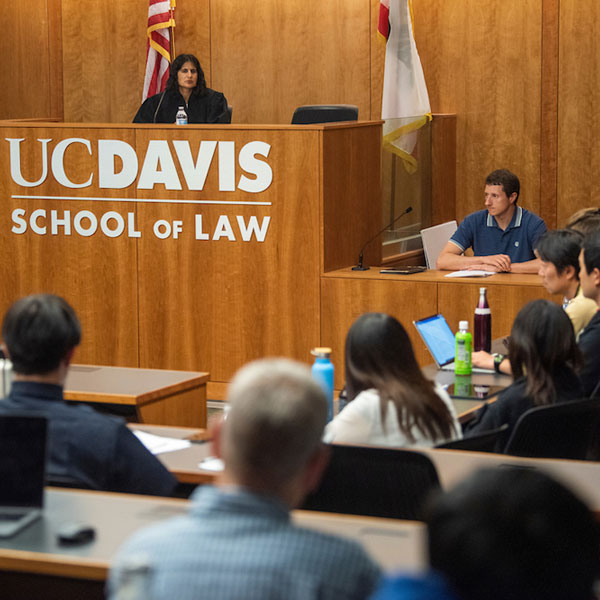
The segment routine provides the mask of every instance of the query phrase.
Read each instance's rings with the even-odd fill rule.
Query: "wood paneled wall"
[[[537,0],[415,0],[415,30],[433,112],[457,112],[457,180],[456,213],[459,218],[483,207],[483,186],[485,176],[494,169],[506,167],[518,174],[522,183],[521,203],[526,207],[538,213],[540,205],[540,171],[541,33],[542,1]]]
[[[557,222],[562,225],[575,210],[589,206],[600,206],[596,183],[600,169],[600,2],[596,0],[560,0],[560,24],[558,108],[558,185]]]
[[[597,0],[413,0],[416,38],[428,84],[433,112],[457,113],[456,213],[459,218],[482,206],[483,177],[492,169],[503,165],[516,171],[522,179],[522,204],[544,216],[550,226],[561,225],[573,210],[598,203],[592,183],[600,160],[598,103],[600,91],[599,46],[600,4]],[[224,91],[234,109],[234,122],[289,122],[293,108],[301,103],[343,102],[359,104],[361,119],[379,116],[384,48],[375,36],[379,0],[257,0],[249,4],[226,0],[179,0],[177,7],[176,48],[198,54],[211,86]],[[0,118],[55,116],[76,122],[129,122],[140,101],[145,59],[147,0],[31,0],[6,4],[4,15],[10,26],[0,43],[6,60],[0,76]]]

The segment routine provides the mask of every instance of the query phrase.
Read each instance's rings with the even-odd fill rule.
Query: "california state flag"
[[[411,154],[416,142],[416,131],[431,118],[431,112],[428,94],[421,63],[413,35],[412,0],[381,0],[378,27],[378,33],[386,44],[385,66],[383,90],[382,117],[385,121],[383,133],[384,148],[400,156],[409,172],[416,171],[417,161]]]

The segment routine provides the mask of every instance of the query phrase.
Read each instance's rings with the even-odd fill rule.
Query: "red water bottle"
[[[485,351],[489,353],[491,350],[491,311],[487,299],[486,288],[481,286],[478,304],[475,310],[474,323],[474,351]]]

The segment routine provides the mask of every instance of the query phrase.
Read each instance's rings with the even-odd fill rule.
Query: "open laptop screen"
[[[47,430],[47,419],[43,417],[33,416],[0,415],[0,507],[8,507],[39,508],[43,506]]]
[[[444,317],[440,314],[414,321],[415,326],[439,367],[443,366],[454,361],[455,355],[455,337]]]

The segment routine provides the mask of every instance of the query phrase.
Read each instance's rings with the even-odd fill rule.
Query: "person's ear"
[[[592,279],[596,287],[600,287],[600,269],[596,267],[596,269],[595,267],[591,273],[591,275]]]
[[[7,347],[5,343],[1,343],[0,345],[0,349],[2,352],[5,358],[10,359],[10,354]]]
[[[509,200],[511,204],[513,204],[515,203],[518,197],[517,193],[515,192],[514,192],[510,195]]]
[[[74,355],[76,348],[75,346],[67,351],[63,359],[63,361],[66,367],[70,365]]]
[[[318,486],[322,478],[324,472],[329,462],[330,456],[330,448],[322,443],[317,450],[313,454],[306,465],[304,487],[306,495],[307,494],[315,490]]]
[[[563,273],[568,279],[573,280],[577,278],[575,267],[571,265],[568,265],[563,269]]]

